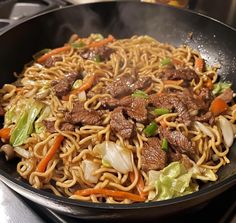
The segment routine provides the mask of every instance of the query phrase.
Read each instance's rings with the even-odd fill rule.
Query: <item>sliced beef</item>
[[[186,124],[187,126],[190,125],[191,121],[191,117],[189,113],[187,105],[184,102],[184,98],[183,100],[176,94],[166,94],[164,93],[159,95],[155,94],[149,96],[149,103],[155,107],[160,108],[166,108],[173,111],[178,113],[178,121],[179,121]]]
[[[100,46],[102,47],[90,48],[86,49],[80,53],[80,56],[85,59],[92,60],[96,60],[98,59],[102,61],[105,61],[109,59],[111,54],[115,51],[114,50],[106,46]]]
[[[173,153],[175,152],[171,152],[168,154],[168,158],[170,163],[172,162],[179,161],[184,165],[186,169],[190,169],[193,165],[191,159],[187,156],[183,154],[177,153],[179,152]]]
[[[195,150],[191,141],[184,135],[179,131],[173,131],[169,130],[166,128],[160,128],[160,133],[162,137],[165,137],[173,149],[182,154],[186,154],[187,155],[191,158],[194,158],[195,154]]]
[[[125,74],[121,76],[120,76],[113,80],[113,82],[109,85],[107,87],[107,91],[115,98],[119,98],[123,97],[132,93],[132,86],[136,80],[136,76],[135,75]]]
[[[218,96],[218,98],[220,98],[226,102],[227,103],[231,102],[233,98],[233,90],[230,88],[226,88],[228,89],[225,89],[223,93]]]
[[[161,144],[159,139],[152,137],[154,138],[149,138],[147,142],[145,142],[143,146],[141,160],[142,164],[142,168],[144,171],[155,170],[160,170],[164,168],[166,166],[167,162],[167,153],[161,149]]]
[[[137,77],[134,73],[132,74],[125,74],[116,78],[111,84],[107,86],[107,91],[115,98],[119,98],[132,94],[135,90],[139,90],[144,89],[150,86],[152,81],[151,77],[139,77],[139,79],[137,79]]]
[[[134,123],[133,123],[125,118],[124,114],[124,110],[122,107],[118,107],[113,110],[111,114],[111,120],[110,122],[111,130],[118,134],[124,139],[128,139],[132,137],[134,135],[135,131],[134,127]]]
[[[206,123],[213,124],[214,122],[214,117],[210,111],[206,112],[206,113],[199,116],[195,116],[195,121],[204,122],[208,122]]]
[[[129,97],[130,99],[130,103],[125,107],[124,108],[127,113],[128,116],[133,119],[137,121],[138,122],[142,122],[142,123],[146,121],[148,113],[146,107],[148,103],[146,99],[140,98],[135,98]],[[122,104],[122,99],[121,102]]]
[[[4,116],[5,112],[2,106],[0,104],[0,116]]]
[[[93,125],[101,125],[103,120],[102,119],[102,113],[103,115],[104,111],[91,110],[87,110],[84,108],[84,104],[80,102],[76,102],[73,106],[73,108],[71,112],[67,112],[65,115],[65,121],[70,123],[73,124]]]
[[[57,97],[61,98],[63,96],[67,95],[70,91],[72,86],[75,81],[76,80],[80,77],[79,73],[75,72],[71,72],[66,75],[65,78],[58,80],[52,81],[51,86],[52,84],[53,90],[54,90]]]
[[[160,76],[161,79],[166,80],[179,80],[183,79],[184,81],[191,82],[194,78],[195,83],[197,83],[199,82],[199,78],[195,71],[191,69],[187,68],[183,68],[185,69],[167,69],[162,72]]]
[[[203,87],[200,90],[200,91],[197,97],[196,96],[196,100],[199,99],[197,100],[202,102],[202,103],[200,108],[203,109],[208,110],[209,107],[211,103],[214,98],[212,94],[212,92],[209,88]]]
[[[131,118],[139,122],[144,122],[148,119],[147,118],[148,113],[146,108],[148,104],[148,102],[146,99],[142,98],[135,98],[131,96],[127,96],[121,99],[121,100],[113,98],[102,98],[99,100],[104,108],[111,109],[113,109],[120,106],[123,107],[124,112]]]
[[[56,62],[62,61],[64,59],[60,56],[51,56],[53,57],[49,57],[44,63],[44,65],[46,68],[50,68],[54,66]]]
[[[53,121],[43,120],[43,124],[44,124],[48,132],[53,133],[57,132],[56,131],[54,126],[55,122]],[[61,123],[60,130],[63,131],[74,131],[75,128],[74,125],[73,125],[69,123]]]

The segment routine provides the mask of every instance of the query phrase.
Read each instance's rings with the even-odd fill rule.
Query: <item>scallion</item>
[[[84,42],[80,41],[81,42],[77,42],[71,43],[71,46],[74,48],[81,48],[85,46],[86,44]]]
[[[132,97],[143,98],[147,99],[148,98],[148,94],[145,92],[141,90],[136,90],[132,95]]]
[[[171,64],[171,62],[170,58],[165,58],[160,61],[161,66],[165,66]]]
[[[162,141],[162,145],[161,146],[162,150],[167,151],[168,151],[168,142],[166,138],[163,138]]]
[[[223,93],[224,90],[231,87],[232,83],[228,82],[219,82],[215,84],[214,83],[214,87],[212,93],[215,95]]]
[[[102,61],[101,56],[99,55],[95,55],[94,60],[94,61],[98,63]]]
[[[162,115],[167,114],[170,112],[169,109],[165,108],[156,108],[153,112],[153,114],[158,116]]]
[[[145,135],[148,137],[152,136],[156,134],[156,131],[158,127],[156,123],[157,122],[152,122],[147,126],[146,127],[144,130]]]

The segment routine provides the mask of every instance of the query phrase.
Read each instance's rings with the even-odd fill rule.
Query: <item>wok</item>
[[[220,74],[223,78],[233,82],[235,88],[236,80],[236,46],[235,42],[236,38],[236,31],[229,27],[212,19],[197,14],[186,10],[182,10],[166,6],[149,4],[137,2],[101,2],[68,7],[46,13],[28,20],[9,29],[0,36],[0,84],[8,83],[14,80],[13,72],[21,70],[24,64],[30,61],[34,53],[45,48],[52,48],[60,46],[67,41],[72,33],[77,33],[84,38],[91,33],[100,33],[105,36],[111,34],[118,38],[129,37],[133,35],[150,35],[161,41],[176,45],[186,44],[200,51],[209,64],[221,63]],[[173,214],[193,207],[208,201],[236,183],[236,144],[230,150],[229,158],[231,163],[222,168],[219,173],[219,181],[205,184],[199,191],[189,195],[169,200],[147,203],[139,203],[128,205],[100,204],[78,201],[56,196],[45,191],[34,189],[20,178],[16,171],[16,162],[6,162],[3,155],[0,155],[0,179],[14,190],[32,201],[61,213],[79,218],[88,219],[130,219],[155,218]],[[193,32],[193,38],[189,38],[189,32]]]

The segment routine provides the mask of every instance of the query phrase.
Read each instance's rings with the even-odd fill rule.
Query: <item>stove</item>
[[[0,222],[5,223],[11,222],[12,223],[30,222],[39,223],[47,222],[58,223],[79,223],[92,222],[87,220],[77,219],[59,214],[36,204],[24,198],[17,194],[2,183],[0,181],[0,214],[1,218]],[[188,222],[197,223],[206,221],[224,223],[236,223],[236,185],[219,196],[209,202],[191,210],[189,210],[173,217],[161,219],[161,222],[179,222],[183,223]],[[66,1],[62,0],[25,0],[21,1],[13,0],[0,0],[0,33],[8,27],[32,16],[52,9],[63,7],[70,4],[84,3],[91,0],[70,0]],[[191,9],[213,17],[222,21],[236,28],[236,0],[228,0],[224,2],[224,8],[216,4],[222,0],[210,0],[206,1],[200,0],[190,0],[188,7]],[[211,7],[213,3],[215,7]]]

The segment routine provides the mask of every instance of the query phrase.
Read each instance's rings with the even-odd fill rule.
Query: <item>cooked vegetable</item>
[[[163,138],[162,140],[162,144],[161,148],[165,151],[168,151],[168,142],[166,138]]]
[[[147,99],[148,98],[148,94],[145,92],[141,90],[136,90],[132,95],[132,97],[143,98]]]
[[[100,55],[95,55],[94,60],[94,61],[98,63],[102,61],[102,57],[101,59]]]
[[[153,114],[158,116],[162,115],[167,114],[170,112],[169,109],[165,108],[156,108],[153,112]]]
[[[95,41],[88,45],[89,49],[90,48],[100,47],[105,45],[109,43],[109,42],[113,42],[115,40],[113,36],[111,35],[108,36],[108,37],[99,41]]]
[[[14,147],[14,151],[19,155],[22,157],[27,158],[25,159],[29,159],[32,155],[32,152],[26,150],[25,148],[17,146],[18,147]]]
[[[214,138],[214,135],[212,131],[206,126],[200,122],[196,121],[195,122],[194,124],[197,129],[201,129],[199,130],[203,132],[203,133],[211,138]]]
[[[140,196],[144,198],[147,197],[148,193],[146,192],[144,192],[144,182],[141,174],[139,174],[138,179],[137,186],[136,184],[137,192],[138,190]],[[131,182],[134,182],[135,176],[134,177],[134,172],[130,172],[130,178]]]
[[[33,59],[36,60],[42,56],[43,55],[51,51],[51,49],[48,49],[46,48],[42,50],[33,55]]]
[[[43,120],[49,117],[51,113],[51,110],[49,106],[46,106],[41,112],[38,119],[36,120],[34,124],[35,132],[39,134],[43,132],[46,128],[44,124],[43,125]]]
[[[78,88],[71,91],[69,95],[65,96],[63,96],[63,100],[68,100],[70,95],[75,95],[83,91],[85,91],[91,88],[93,84],[95,79],[95,75],[90,75],[92,76],[89,76],[83,84]]]
[[[91,183],[97,183],[100,176],[101,175],[94,175],[94,172],[99,169],[100,165],[99,163],[96,163],[90,160],[83,160],[82,163],[82,167],[84,174],[84,176],[85,180],[86,180]]]
[[[8,144],[5,144],[1,146],[1,152],[2,150],[5,154],[5,156],[6,160],[10,160],[14,158],[15,157],[15,153],[13,147],[12,146]]]
[[[75,81],[72,86],[72,89],[76,89],[80,87],[83,83],[84,82],[80,79],[79,79]]]
[[[152,122],[147,126],[146,127],[144,130],[145,135],[148,137],[152,136],[156,134],[156,131],[158,127],[156,123],[157,122]]]
[[[232,85],[232,83],[228,82],[219,82],[213,85],[213,89],[212,93],[216,95],[223,93],[225,89],[230,88]]]
[[[19,119],[16,124],[16,125],[11,134],[10,140],[10,144],[14,146],[14,147],[17,146],[22,145],[29,136],[33,131],[34,124],[35,120],[44,106],[45,105],[41,103],[36,101],[31,101],[33,102],[29,104],[29,107],[26,107],[24,111],[22,113]]]
[[[71,49],[71,46],[69,45],[65,45],[65,46],[57,48],[54,49],[45,54],[37,59],[37,61],[38,63],[42,63],[52,56],[60,53]]]
[[[64,139],[64,136],[62,135],[58,135],[55,140],[54,144],[52,146],[48,151],[41,161],[39,163],[37,167],[37,171],[42,172],[44,172],[47,167],[47,166],[49,162],[53,157],[56,153],[60,147],[61,144]]]
[[[171,64],[171,62],[170,58],[165,58],[160,61],[161,66],[165,66]]]
[[[83,42],[81,40],[80,42],[76,42],[69,44],[74,48],[81,48],[87,45]]]
[[[100,188],[102,189],[96,188],[90,188],[82,190],[77,190],[75,193],[75,195],[88,196],[93,194],[98,195],[105,196],[105,197],[109,196],[120,199],[128,199],[133,201],[140,202],[145,201],[145,198],[143,198],[140,196],[132,193],[121,191],[112,190],[108,189]]]
[[[203,71],[204,65],[204,60],[200,58],[196,57],[195,58],[195,70],[201,72]]]
[[[106,162],[110,164],[113,168],[122,173],[125,174],[132,171],[133,169],[132,164],[132,160],[131,151],[113,142],[109,141],[106,141],[102,143],[95,146],[94,148],[94,152],[98,154],[102,157],[103,162]]]
[[[0,129],[0,138],[7,140],[10,138],[10,133],[11,129],[9,128],[4,128]]]
[[[185,195],[193,192],[197,190],[197,186],[191,182],[192,173],[187,171],[183,165],[179,162],[173,162],[163,169],[164,170],[158,171],[154,171],[158,173],[154,175],[152,175],[156,177],[155,181],[156,195],[155,200],[163,200],[172,198]],[[153,178],[152,181],[154,180]]]
[[[221,116],[219,116],[219,125],[221,129],[224,141],[227,147],[228,145],[228,147],[232,146],[234,139],[234,132],[231,124],[230,121],[228,121],[225,117]]]
[[[227,103],[223,100],[222,99],[217,97],[218,98],[215,98],[212,102],[210,107],[210,111],[212,112],[214,116],[217,116],[222,113],[226,111],[227,111],[228,107]]]

